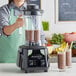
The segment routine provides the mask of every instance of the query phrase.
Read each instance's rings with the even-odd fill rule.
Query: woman
[[[21,18],[20,18],[23,13],[22,9],[23,11],[26,7],[26,0],[9,0],[9,4],[5,5],[0,8],[0,63],[12,63],[16,62],[18,47],[23,44],[24,44],[25,40],[24,35],[25,37],[24,31],[24,27],[26,26],[23,26],[24,22],[25,21]],[[41,33],[42,37],[41,36],[42,42],[43,44],[45,40],[44,38],[44,34],[42,33]],[[21,28],[22,26],[22,32],[21,30],[22,33],[19,32],[19,28]]]

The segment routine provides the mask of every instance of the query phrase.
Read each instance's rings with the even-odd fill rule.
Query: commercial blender
[[[41,18],[43,11],[44,10],[39,9],[38,5],[33,4],[29,4],[28,3],[27,8],[28,9],[24,10],[24,17],[26,29],[25,32],[25,43],[26,41],[25,45],[21,45],[19,48],[17,58],[17,66],[21,68],[22,71],[23,69],[26,73],[29,72],[39,71],[43,71],[47,72],[50,65],[49,62],[48,51],[47,47],[41,45],[40,35],[41,27],[40,29],[41,23]]]

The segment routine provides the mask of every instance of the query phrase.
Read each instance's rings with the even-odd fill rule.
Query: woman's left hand
[[[19,28],[23,26],[24,25],[24,21],[22,17],[21,18],[21,14],[16,21],[15,24],[16,28]]]

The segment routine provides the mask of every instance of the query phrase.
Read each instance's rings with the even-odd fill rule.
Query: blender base
[[[18,52],[17,65],[17,66],[21,68],[21,70],[25,71],[25,73],[32,72],[47,72],[50,65],[48,54],[47,48],[43,46],[28,46],[22,45],[24,46],[20,46]]]

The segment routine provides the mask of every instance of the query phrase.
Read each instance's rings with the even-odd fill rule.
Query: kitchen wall
[[[56,13],[55,8],[56,8],[55,5],[55,1],[57,0],[42,0],[42,7],[45,11],[44,15],[43,16],[43,20],[48,20],[50,23],[50,31],[48,32],[46,32],[46,36],[50,37],[48,36],[50,35],[51,35],[53,33],[59,33],[72,32],[76,32],[76,23],[68,23],[70,22],[66,23],[67,22],[59,24],[55,22],[55,11]],[[48,34],[49,34],[49,35],[48,35]]]
[[[43,10],[44,8],[44,12],[42,20],[45,21],[49,21],[50,25],[50,30],[46,32],[45,33],[46,37],[48,37],[52,35],[52,33],[59,33],[70,32],[74,32],[72,31],[76,32],[76,23],[63,23],[61,24],[55,23],[55,1],[57,0],[41,0],[41,6]],[[6,3],[7,3],[8,0],[1,0],[0,2],[0,6],[1,6]]]

